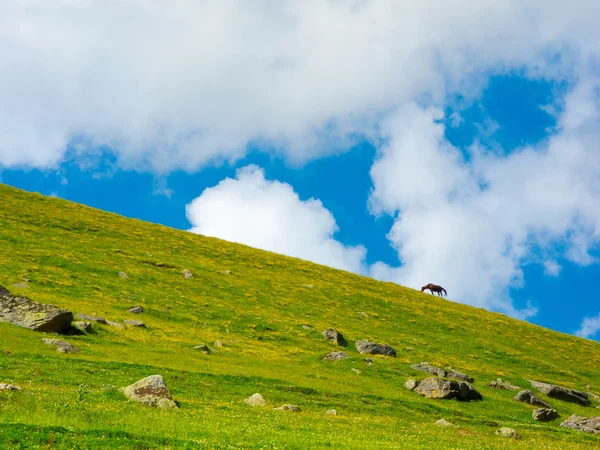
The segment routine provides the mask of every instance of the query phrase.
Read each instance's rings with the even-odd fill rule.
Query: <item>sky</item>
[[[590,339],[600,339],[600,294],[594,285],[600,277],[600,34],[600,3],[595,0],[447,0],[392,0],[220,1],[86,0],[5,0],[0,7],[0,182],[163,225],[250,245],[417,289],[430,282],[444,286],[450,299]]]

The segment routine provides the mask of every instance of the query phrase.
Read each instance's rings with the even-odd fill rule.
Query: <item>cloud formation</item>
[[[344,246],[333,237],[338,228],[332,214],[317,199],[301,200],[290,185],[276,181],[267,180],[263,170],[257,166],[251,165],[238,170],[235,179],[229,178],[222,181],[216,186],[206,189],[186,207],[187,217],[192,225],[192,232],[215,237],[311,261],[332,267],[357,273],[365,273],[364,259],[367,251],[361,246]]]
[[[593,338],[600,330],[600,314],[596,315],[598,316],[592,317],[586,317],[584,318],[580,327],[574,334],[580,337],[587,338]]]

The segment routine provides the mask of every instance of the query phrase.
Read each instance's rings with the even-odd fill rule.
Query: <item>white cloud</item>
[[[543,263],[543,264],[545,271],[546,274],[550,276],[557,277],[560,273],[562,269],[562,268],[556,261],[552,260],[548,260]]]
[[[0,71],[0,165],[49,167],[64,158],[68,142],[81,139],[88,145],[72,149],[73,154],[83,156],[102,144],[111,147],[122,167],[166,173],[174,169],[194,170],[212,161],[241,158],[249,141],[259,141],[299,162],[346,149],[357,133],[374,134],[377,117],[398,105],[424,97],[440,104],[449,88],[467,97],[476,93],[490,71],[526,67],[537,76],[571,76],[572,66],[594,50],[600,35],[597,0],[533,0],[375,1],[345,0],[267,1],[220,0],[194,1],[123,0],[118,2],[53,0],[0,1],[0,59],[5,70]]]
[[[593,338],[600,330],[600,314],[594,317],[585,317],[582,322],[580,327],[574,334],[580,337],[587,338]]]
[[[361,246],[352,247],[341,244],[333,236],[338,228],[331,212],[325,208],[319,200],[311,199],[302,202],[290,185],[276,181],[265,180],[265,172],[254,164],[238,170],[235,179],[228,178],[220,182],[217,186],[206,189],[186,207],[188,219],[192,225],[192,232],[215,237],[315,262],[321,264],[358,273],[365,272],[364,259],[367,251]]]

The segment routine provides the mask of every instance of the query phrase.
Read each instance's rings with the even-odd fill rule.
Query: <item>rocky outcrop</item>
[[[125,326],[141,328],[146,328],[146,327],[145,323],[139,320],[124,320],[123,323]]]
[[[490,387],[493,388],[508,390],[517,390],[521,389],[519,387],[507,382],[503,382],[501,378],[496,379],[498,380],[493,381],[490,383]]]
[[[136,306],[129,309],[128,308],[128,312],[135,314],[139,314],[143,313],[144,310],[143,309],[141,306]]]
[[[335,343],[340,346],[345,347],[349,344],[342,334],[335,329],[333,328],[329,328],[331,329],[324,330],[322,333],[323,336],[331,342]]]
[[[415,390],[417,392],[425,397],[437,399],[456,399],[460,401],[468,401],[481,400],[482,398],[481,394],[470,384],[466,382],[462,382],[435,377],[430,377],[423,380]]]
[[[62,309],[50,304],[41,304],[33,301],[26,297],[12,296],[6,288],[0,287],[0,321],[9,323],[36,331],[44,332],[67,333],[70,329],[73,318],[73,314],[68,310]]]
[[[256,393],[251,396],[245,399],[244,402],[252,406],[262,406],[266,405],[266,401],[265,400],[259,393]]]
[[[519,439],[520,437],[518,434],[514,429],[506,427],[503,427],[498,430],[497,430],[495,434],[506,438]]]
[[[391,346],[370,342],[366,340],[360,340],[355,343],[357,349],[361,354],[382,355],[396,357],[396,351]]]
[[[536,406],[539,406],[543,408],[552,408],[549,404],[538,397],[528,390],[523,390],[518,393],[514,398],[515,401],[517,401],[529,404]]]
[[[561,427],[575,429],[581,431],[595,434],[600,436],[600,417],[594,416],[587,418],[574,414],[560,424]]]
[[[549,397],[585,406],[590,406],[590,401],[586,393],[579,391],[555,385],[531,380],[528,380],[532,386]]]
[[[327,354],[326,354],[323,360],[328,361],[335,361],[344,359],[348,357],[347,353],[341,352],[331,352]]]
[[[559,416],[558,412],[554,409],[550,408],[540,408],[534,410],[532,414],[532,419],[538,421],[543,422],[547,422],[552,421],[558,418]]]
[[[474,378],[464,373],[458,371],[454,369],[449,368],[446,374],[447,379],[448,378],[452,378],[456,379],[470,383],[474,383]]]
[[[142,379],[131,385],[121,389],[122,391],[130,400],[142,403],[149,406],[157,407],[166,409],[177,408],[177,405],[173,399],[170,392],[167,387],[162,375],[152,375],[143,379]]]
[[[294,412],[300,412],[302,411],[301,408],[295,405],[289,404],[285,404],[279,407],[275,407],[274,410],[278,410]]]
[[[446,377],[447,373],[445,370],[437,367],[433,366],[426,362],[422,362],[418,364],[412,364],[410,367],[415,370],[425,372],[442,377]]]
[[[60,339],[55,339],[43,338],[42,340],[45,344],[54,346],[57,348],[57,352],[62,353],[78,353],[80,352],[79,348],[65,341],[59,340]]]

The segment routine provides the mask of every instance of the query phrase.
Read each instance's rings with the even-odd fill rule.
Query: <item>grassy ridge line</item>
[[[374,448],[400,448],[394,436],[401,430],[413,449],[432,442],[486,448],[507,445],[492,434],[496,426],[512,424],[526,435],[521,445],[533,448],[544,442],[569,448],[596,441],[552,424],[541,427],[530,420],[531,408],[512,402],[513,394],[486,389],[486,383],[500,375],[526,388],[529,377],[579,388],[586,384],[600,385],[596,369],[600,354],[597,343],[562,334],[484,310],[450,302],[409,289],[276,254],[110,214],[61,200],[47,198],[0,185],[0,238],[7,250],[0,254],[0,283],[8,287],[27,277],[33,289],[19,291],[37,300],[117,320],[132,318],[126,307],[142,303],[148,330],[120,330],[97,326],[98,334],[70,339],[83,350],[79,356],[62,356],[40,343],[40,335],[0,323],[0,348],[11,353],[0,355],[0,376],[27,386],[36,395],[34,404],[23,395],[0,396],[0,423],[21,424],[23,440],[28,426],[70,426],[83,435],[86,448],[95,448],[93,435],[100,429],[158,440],[176,436],[192,446],[220,442],[252,448],[326,446],[366,448],[357,444],[367,442]],[[424,377],[407,366],[420,361],[455,367],[472,375],[486,400],[476,405],[431,401],[401,389],[407,376]],[[174,417],[129,404],[111,390],[154,372],[161,372],[183,408]],[[318,333],[329,326],[337,326],[351,341],[348,360],[326,365],[319,359],[332,348]],[[300,404],[306,412],[294,417],[247,409],[240,399],[259,390],[271,404],[290,402]],[[399,351],[396,360],[377,358],[373,366],[366,366],[352,345],[360,337],[389,343]],[[200,355],[190,348],[201,342],[211,343],[218,339],[226,343],[218,355]],[[433,429],[430,424],[442,416],[462,426],[454,431]],[[559,404],[561,414],[590,414],[590,408]],[[88,399],[81,404],[73,394],[81,384],[89,385]],[[344,413],[333,422],[321,413],[332,406]],[[210,418],[207,430],[196,426],[200,412]],[[179,271],[191,268],[195,279],[184,280]],[[128,281],[115,276],[120,269],[129,274]],[[123,414],[123,419],[114,424],[115,413]],[[142,425],[153,417],[153,429]],[[353,366],[362,371],[359,376],[350,371]],[[56,406],[56,396],[68,399]],[[262,416],[271,426],[256,421]],[[304,331],[302,323],[315,327]],[[180,441],[168,444],[180,449]]]

